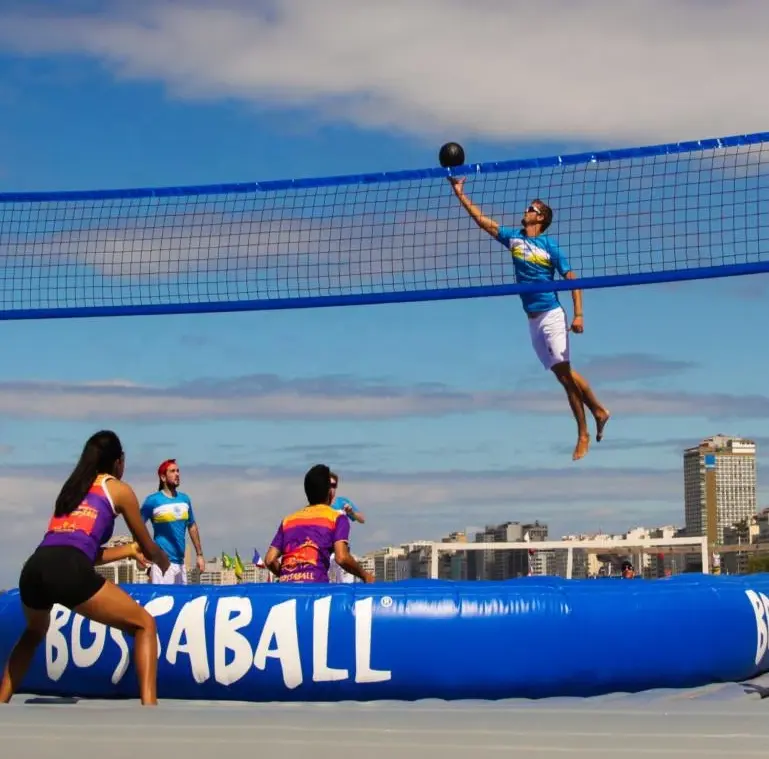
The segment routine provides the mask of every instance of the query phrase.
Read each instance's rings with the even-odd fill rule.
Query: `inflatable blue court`
[[[157,618],[159,638],[159,694],[160,698],[257,701],[299,701],[538,698],[560,696],[584,697],[619,691],[688,687],[753,678],[769,669],[769,574],[743,576],[684,575],[657,581],[522,579],[500,582],[411,581],[369,585],[288,586],[277,584],[226,586],[127,586],[129,592]],[[131,639],[56,606],[45,645],[40,648],[22,689],[25,693],[73,697],[135,697],[138,691],[131,661]],[[24,625],[17,590],[0,596],[0,654],[5,659]]]

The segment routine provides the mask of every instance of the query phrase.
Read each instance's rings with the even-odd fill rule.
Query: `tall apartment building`
[[[703,440],[696,446],[685,450],[683,457],[684,474],[685,526],[687,536],[707,536],[710,543],[723,543],[725,529],[742,520],[751,518],[757,512],[756,489],[756,446],[754,441],[719,434]]]

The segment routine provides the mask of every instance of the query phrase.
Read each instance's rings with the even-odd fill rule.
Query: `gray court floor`
[[[134,759],[141,754],[195,759],[278,753],[281,759],[326,759],[355,756],[370,759],[453,757],[533,757],[540,759],[569,756],[615,756],[622,759],[646,757],[766,757],[769,753],[769,697],[769,677],[746,684],[727,684],[692,690],[619,694],[589,699],[571,699],[443,702],[439,701],[312,704],[255,704],[165,701],[155,709],[140,708],[136,702],[70,701],[21,696],[0,710],[1,757],[12,759],[59,759],[72,756],[81,759]]]

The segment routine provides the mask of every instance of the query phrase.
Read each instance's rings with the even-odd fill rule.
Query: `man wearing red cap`
[[[154,564],[150,571],[150,581],[154,584],[186,584],[187,578],[184,564],[187,530],[197,555],[197,566],[201,572],[205,567],[199,532],[189,496],[178,490],[180,482],[180,469],[175,459],[167,459],[158,468],[159,485],[158,490],[147,497],[141,509],[143,520],[152,522],[155,542],[165,550],[171,563],[169,569],[164,573]]]

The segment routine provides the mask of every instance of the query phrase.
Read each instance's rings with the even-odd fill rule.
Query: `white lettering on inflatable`
[[[214,653],[214,675],[216,682],[226,686],[237,682],[247,674],[252,665],[252,648],[247,637],[238,631],[251,623],[253,614],[251,602],[246,597],[226,597],[220,599],[217,605],[215,618]],[[232,652],[233,657],[230,663],[226,664],[226,655],[228,651]]]
[[[376,683],[390,680],[392,676],[391,671],[385,670],[375,670],[371,668],[372,617],[373,597],[355,601],[354,607],[355,625],[355,658],[356,664],[355,683]]]
[[[263,671],[266,667],[267,658],[277,658],[280,662],[285,686],[290,689],[298,687],[303,681],[298,635],[296,612],[296,600],[292,599],[272,607],[266,620],[257,645],[253,661],[255,667]],[[273,638],[275,639],[276,648],[270,648]]]
[[[756,647],[755,664],[758,666],[766,654],[769,646],[769,598],[763,593],[757,593],[750,589],[745,591],[746,595],[750,601],[755,615],[757,639],[756,640]]]
[[[210,671],[208,663],[205,627],[205,612],[208,600],[206,596],[201,596],[184,604],[178,615],[169,639],[166,655],[166,659],[170,664],[175,665],[178,654],[183,653],[189,657],[193,677],[196,683],[202,683],[209,679]]]
[[[171,625],[163,658],[171,665],[177,668],[179,655],[184,654],[189,660],[189,670],[184,665],[181,671],[191,673],[193,680],[200,684],[211,679],[208,635],[212,635],[213,655],[213,675],[215,682],[225,687],[238,682],[248,675],[252,668],[262,671],[267,669],[269,659],[277,659],[285,688],[294,689],[303,684],[304,676],[299,640],[296,598],[275,604],[269,610],[261,630],[253,626],[254,612],[252,599],[241,596],[223,596],[217,599],[212,627],[206,628],[206,614],[209,608],[208,596],[200,596],[183,603]],[[109,645],[105,625],[91,622],[61,606],[54,606],[45,645],[46,676],[53,682],[59,681],[71,663],[80,670],[95,667],[107,655],[111,664],[117,652],[118,659],[110,678],[116,686],[124,677],[130,664],[130,651],[125,634],[116,628],[109,628]],[[314,599],[312,607],[312,661],[304,663],[313,682],[338,682],[350,679],[350,670],[331,666],[329,659],[330,640],[343,632],[345,624],[350,624],[348,613],[331,615],[333,596]],[[353,605],[355,682],[363,684],[390,681],[392,671],[372,669],[373,598],[357,599]],[[756,612],[758,635],[757,662],[766,653],[769,636],[769,599],[749,591],[748,596]],[[176,599],[168,594],[148,600],[145,609],[156,618],[170,614],[174,609]]]
[[[55,604],[51,612],[51,619],[45,645],[46,669],[48,678],[55,682],[61,678],[69,662],[69,656],[66,639],[61,631],[68,621],[71,615],[70,609]]]
[[[107,628],[104,624],[88,620],[77,614],[73,618],[71,638],[71,652],[73,664],[79,668],[87,668],[93,666],[102,654],[105,641]],[[92,643],[88,646],[83,646],[81,638],[83,624],[88,621],[90,632],[94,637]]]
[[[174,606],[174,596],[166,595],[154,598],[147,602],[144,607],[147,612],[156,619],[161,616],[170,612]],[[158,634],[157,639],[158,659],[160,659],[162,654],[162,647],[160,639]]]
[[[328,596],[315,601],[313,607],[313,682],[330,682],[348,679],[349,673],[348,669],[329,668],[328,663],[328,654],[330,627],[330,613],[332,597]]]
[[[120,651],[120,658],[111,677],[112,684],[117,685],[125,674],[128,668],[130,661],[129,649],[122,632],[116,628],[110,628],[110,634],[113,641],[117,644]]]

